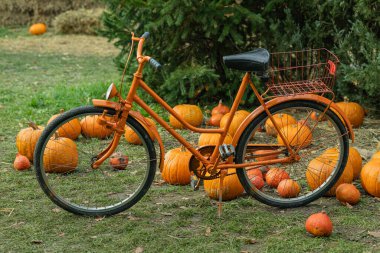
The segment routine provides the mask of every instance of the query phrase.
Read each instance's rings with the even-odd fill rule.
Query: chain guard
[[[189,168],[197,177],[205,180],[209,180],[213,179],[218,178],[220,174],[220,170],[218,170],[215,174],[211,175],[207,172],[206,168],[202,162],[197,159],[193,154],[189,162]],[[197,149],[208,161],[215,148],[215,146],[211,145],[206,145],[208,146],[203,146]]]

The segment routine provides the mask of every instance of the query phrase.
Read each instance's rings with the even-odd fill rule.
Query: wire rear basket
[[[289,96],[301,94],[320,93],[332,93],[332,88],[334,84],[336,69],[339,63],[338,58],[328,50],[323,48],[324,49],[313,49],[300,51],[271,53],[269,76],[269,80],[267,83],[268,90],[264,93],[270,92],[277,96]]]

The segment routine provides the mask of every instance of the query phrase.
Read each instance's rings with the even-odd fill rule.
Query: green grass
[[[187,186],[154,185],[140,202],[130,209],[118,215],[102,219],[77,216],[57,208],[43,193],[36,182],[34,171],[19,172],[13,171],[12,164],[16,152],[15,137],[18,131],[30,120],[42,125],[61,108],[67,109],[84,104],[90,104],[92,98],[101,98],[110,82],[118,83],[119,75],[115,68],[111,57],[40,54],[32,52],[10,52],[0,47],[0,150],[1,154],[0,171],[0,252],[134,252],[137,247],[142,247],[145,252],[324,252],[380,252],[380,239],[373,237],[367,231],[380,231],[380,201],[364,194],[359,204],[351,209],[341,205],[334,198],[323,198],[305,207],[285,210],[269,207],[247,197],[224,203],[222,218],[218,219],[216,203],[208,199],[203,190],[194,192]],[[314,238],[308,235],[304,228],[304,223],[309,214],[326,209],[334,224],[334,232],[330,238]],[[0,37],[7,32],[0,29]]]

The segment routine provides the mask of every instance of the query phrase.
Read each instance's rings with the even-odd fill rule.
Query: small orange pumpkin
[[[62,126],[57,130],[58,135],[61,137],[65,137],[69,138],[73,140],[77,139],[81,133],[81,128],[80,121],[76,118],[68,122]],[[65,110],[61,109],[59,114],[56,114],[51,117],[48,121],[47,124],[48,124],[64,112],[64,111]]]
[[[295,181],[291,179],[284,179],[278,184],[277,191],[280,196],[284,198],[293,198],[298,196],[300,192],[300,185]]]
[[[38,23],[31,25],[29,29],[29,33],[33,35],[40,35],[44,34],[47,30],[47,28],[45,24],[43,23]]]
[[[306,221],[305,224],[306,231],[313,235],[319,237],[323,237],[331,235],[333,229],[333,225],[330,218],[329,217],[323,210],[322,212],[310,215]]]
[[[343,111],[343,112],[351,123],[352,127],[356,128],[363,124],[365,113],[365,112],[362,106],[357,103],[353,102],[350,102],[348,98],[346,97],[345,97],[343,102],[339,102],[335,104]]]
[[[222,100],[220,100],[217,106],[212,109],[211,114],[211,115],[220,114],[224,115],[225,114],[229,112],[230,110],[228,106],[222,104]]]
[[[112,154],[112,155],[109,160],[109,162],[112,168],[119,170],[125,170],[128,164],[129,158],[128,160],[128,156],[122,154],[117,152],[117,153]]]
[[[15,170],[21,171],[30,169],[31,165],[30,162],[26,156],[20,155],[22,154],[17,153],[13,165]]]
[[[310,117],[312,120],[322,122],[320,121],[325,121],[327,120],[325,116],[321,117],[320,113],[314,111],[314,112],[311,113]]]
[[[280,129],[290,124],[296,124],[297,122],[297,120],[293,117],[290,115],[284,113],[281,113],[273,115],[273,118],[276,124],[279,128]],[[265,127],[267,135],[276,136],[277,136],[277,131],[272,121],[268,118],[265,123]]]
[[[43,155],[43,165],[46,172],[51,173],[64,173],[72,171],[76,169],[78,162],[78,153],[76,145],[74,141],[68,138],[55,136],[55,137],[49,140],[46,146],[45,151]]]
[[[82,134],[84,137],[93,138],[105,139],[111,135],[113,131],[112,129],[108,129],[105,125],[100,125],[98,122],[99,115],[95,115],[93,116],[87,116],[80,121],[81,128]],[[107,117],[109,121],[110,119],[111,121],[111,117]]]
[[[294,124],[290,124],[280,129],[286,139],[287,139],[291,146],[298,146],[305,147],[311,144],[312,140],[312,134],[310,128],[305,125]],[[277,139],[279,144],[281,145],[285,145],[284,141],[283,140],[280,135],[277,135]]]
[[[260,190],[261,189],[264,187],[265,183],[262,177],[258,176],[254,176],[256,175],[253,176],[249,178],[251,183],[258,189]]]
[[[253,152],[254,155],[259,155],[259,157],[254,158],[258,161],[264,161],[268,160],[277,159],[278,157],[278,155],[274,154],[269,155],[265,155],[273,152],[275,151],[273,150],[258,150]]]
[[[235,115],[234,115],[229,128],[228,133],[233,137],[240,125],[250,113],[248,111],[242,110],[238,110],[240,111],[236,111]],[[220,122],[220,128],[224,128],[226,126],[228,118],[230,114],[231,113],[226,113],[222,118]]]
[[[223,181],[222,196],[222,200],[231,200],[236,198],[241,195],[244,191],[243,187],[240,183],[239,179],[235,172],[236,172],[235,169],[228,169],[228,174],[232,174],[225,176],[225,177]],[[219,197],[219,192],[220,180],[221,179],[217,178],[216,179],[208,180],[204,180],[204,188],[209,197],[217,200]]]
[[[203,115],[201,110],[198,106],[194,105],[186,104],[182,104],[174,107],[173,110],[183,118],[185,122],[186,122],[195,127],[200,126],[203,120]],[[170,115],[169,118],[170,124],[171,124],[173,128],[179,129],[183,129],[185,127],[172,115]]]
[[[165,154],[165,158],[162,173],[162,177],[164,181],[170,184],[177,185],[186,185],[190,183],[190,175],[189,162],[192,155],[185,147],[181,146],[180,148],[176,148],[171,150]]]
[[[337,200],[344,204],[349,203],[347,204],[353,205],[357,204],[359,201],[361,196],[359,190],[352,184],[345,183],[340,185],[339,185],[336,190],[336,196]]]
[[[224,114],[223,114],[217,113],[219,114],[213,114],[210,119],[208,123],[208,124],[212,126],[216,126],[218,127],[220,126],[220,122]]]
[[[33,156],[35,147],[39,138],[42,133],[43,129],[43,127],[39,126],[32,122],[30,122],[28,128],[23,129],[17,134],[16,139],[16,146],[19,154],[26,156],[29,160],[33,162]]]
[[[280,168],[272,168],[266,173],[265,177],[266,181],[269,186],[273,188],[277,188],[280,182],[285,179],[290,179],[289,174],[284,170]]]
[[[211,145],[217,145],[219,141],[220,135],[219,133],[203,133],[199,136],[198,145],[198,146]],[[232,138],[228,133],[225,138],[223,143],[227,144],[231,144],[232,142]]]
[[[371,195],[380,198],[380,160],[376,159],[377,160],[372,160],[363,166],[361,173],[361,183],[365,191]]]

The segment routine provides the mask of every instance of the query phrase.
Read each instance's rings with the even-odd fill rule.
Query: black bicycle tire
[[[49,188],[48,184],[45,180],[43,169],[41,165],[42,150],[47,142],[47,138],[50,136],[52,131],[62,125],[70,119],[76,116],[93,113],[93,114],[97,113],[101,114],[106,109],[109,115],[114,115],[115,111],[108,108],[103,108],[91,106],[82,106],[65,112],[52,121],[44,130],[36,145],[34,156],[36,174],[39,184],[46,195],[57,205],[65,210],[78,215],[95,216],[110,216],[122,212],[136,204],[146,193],[150,187],[154,179],[157,165],[156,152],[152,141],[144,127],[136,120],[130,116],[127,119],[127,123],[134,127],[140,138],[142,138],[146,145],[150,161],[148,175],[140,191],[130,200],[121,205],[109,209],[97,210],[80,209],[72,205],[67,204],[53,193]]]
[[[303,206],[323,196],[337,181],[344,170],[344,168],[348,159],[349,145],[349,138],[347,133],[348,131],[344,124],[338,115],[329,108],[326,113],[334,122],[337,126],[343,139],[343,145],[344,151],[342,160],[340,160],[340,167],[336,170],[334,172],[329,182],[310,195],[299,199],[276,199],[267,197],[259,190],[251,187],[249,180],[245,175],[244,169],[237,169],[237,175],[245,191],[259,201],[265,204],[276,207],[285,208],[291,208]],[[236,149],[235,163],[242,163],[244,158],[243,155],[244,151],[244,147],[251,135],[252,132],[258,124],[264,120],[267,116],[266,112],[264,111],[249,124],[240,137]],[[272,114],[280,110],[288,109],[294,107],[301,107],[306,106],[323,112],[326,106],[313,101],[303,100],[296,100],[286,102],[273,106],[269,110]]]

